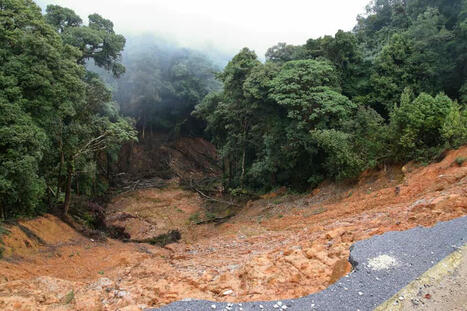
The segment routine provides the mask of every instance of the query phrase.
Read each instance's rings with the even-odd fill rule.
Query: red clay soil
[[[143,244],[124,243],[117,241],[97,242],[84,238],[51,215],[22,223],[49,245],[45,246],[16,227],[10,227],[11,235],[3,236],[5,256],[0,265],[0,310],[139,310],[147,306],[160,306],[183,298],[196,298],[220,301],[247,301],[291,298],[306,295],[323,289],[349,271],[349,246],[356,241],[389,231],[404,230],[420,225],[431,226],[437,222],[467,215],[467,161],[459,161],[467,156],[467,146],[450,152],[441,162],[422,167],[409,164],[401,168],[391,167],[378,171],[365,172],[356,185],[324,184],[308,195],[286,195],[281,191],[264,196],[261,200],[250,202],[238,215],[221,225],[190,225],[190,216],[202,209],[202,200],[195,194],[176,188],[139,190],[116,198],[109,207],[110,215],[125,213],[133,215],[131,222],[120,222],[133,236],[140,238],[176,228],[182,232],[182,241],[164,248]]]

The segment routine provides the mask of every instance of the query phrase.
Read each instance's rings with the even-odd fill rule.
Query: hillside
[[[382,303],[403,305],[398,294],[428,271],[466,271],[448,259],[461,256],[467,235],[467,167],[467,0],[411,0],[299,1],[292,4],[252,1],[102,1],[10,0],[0,1],[0,310],[143,310],[194,311],[212,309],[255,311],[259,309],[340,311],[371,310]],[[432,303],[448,308],[464,303],[458,289],[450,291],[453,305],[434,297]],[[450,287],[465,280],[467,276],[444,279]],[[445,296],[446,288],[442,285],[435,292]],[[374,262],[383,270],[373,275]]]
[[[161,247],[138,243],[126,243],[111,239],[96,241],[82,236],[54,216],[48,215],[32,220],[25,220],[5,228],[9,233],[2,236],[4,252],[0,272],[0,309],[5,310],[135,310],[148,306],[159,306],[188,297],[224,301],[245,301],[278,299],[298,297],[321,290],[350,271],[349,247],[353,242],[389,231],[409,229],[419,225],[427,226],[467,214],[467,160],[467,146],[449,152],[439,163],[421,166],[410,163],[402,167],[387,167],[381,170],[365,172],[356,184],[324,183],[310,194],[289,194],[282,189],[250,202],[232,218],[221,224],[193,224],[193,215],[204,211],[205,203],[199,194],[180,188],[176,182],[162,188],[143,189],[125,193],[114,198],[107,208],[109,216],[126,213],[130,221],[120,223],[133,238],[151,237],[155,232],[176,229],[181,232],[181,241]]]

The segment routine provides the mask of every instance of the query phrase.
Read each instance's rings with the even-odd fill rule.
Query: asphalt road
[[[390,298],[409,283],[444,258],[467,243],[467,215],[447,222],[441,222],[431,228],[418,227],[410,230],[398,232],[390,232],[361,241],[352,245],[349,261],[354,265],[354,271],[326,289],[320,292],[296,299],[277,301],[236,303],[231,304],[197,300],[178,301],[158,309],[148,309],[146,310],[177,311],[198,311],[221,310],[239,311],[284,310],[299,310],[342,311],[347,310],[358,311],[371,310]]]

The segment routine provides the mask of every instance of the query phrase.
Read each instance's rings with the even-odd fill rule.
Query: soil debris
[[[200,195],[171,184],[166,187],[135,190],[115,197],[108,208],[107,222],[120,226],[134,239],[147,239],[176,229],[181,233],[181,239],[162,248],[148,244],[126,243],[117,240],[93,241],[82,236],[53,216],[49,215],[20,223],[44,241],[44,246],[15,226],[6,227],[11,233],[3,237],[5,251],[0,270],[0,310],[135,310],[139,308],[159,306],[178,300],[192,298],[231,302],[295,298],[322,290],[350,271],[349,247],[356,241],[389,231],[404,230],[418,226],[431,226],[436,223],[467,215],[467,163],[453,165],[456,158],[467,156],[467,146],[458,150],[450,151],[442,161],[423,167],[418,167],[412,163],[402,167],[389,167],[384,170],[365,172],[356,185],[324,183],[311,194],[289,196],[286,192],[253,200],[225,223],[194,225],[190,218],[195,213],[204,211],[204,202]],[[418,301],[426,301],[429,293],[424,294]],[[393,190],[399,186],[398,194]]]

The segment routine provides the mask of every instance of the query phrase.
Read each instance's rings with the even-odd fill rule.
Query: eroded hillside
[[[138,243],[125,243],[116,240],[94,241],[80,235],[54,216],[49,215],[33,220],[20,222],[20,226],[10,226],[6,228],[10,233],[2,237],[5,249],[0,271],[0,310],[139,310],[146,306],[160,306],[179,299],[198,298],[220,301],[239,301],[297,297],[321,290],[351,270],[348,260],[349,247],[353,242],[388,231],[408,229],[419,225],[428,226],[467,214],[467,146],[449,153],[442,161],[421,168],[410,163],[402,168],[394,167],[363,174],[356,185],[323,184],[312,193],[301,195],[290,195],[282,191],[266,195],[262,199],[249,202],[238,214],[222,224],[193,224],[194,215],[203,212],[203,200],[198,194],[182,189],[174,183],[162,188],[135,190],[116,197],[108,207],[108,217],[127,231],[134,238],[140,239],[172,229],[181,231],[181,241],[161,247]]]

